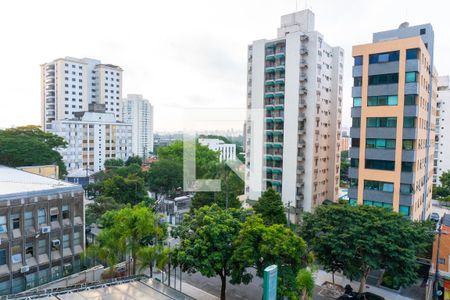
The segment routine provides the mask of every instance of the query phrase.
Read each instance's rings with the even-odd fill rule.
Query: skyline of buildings
[[[252,200],[257,200],[268,187],[272,187],[281,193],[283,203],[290,206],[291,218],[294,222],[299,221],[302,211],[309,211],[326,200],[338,201],[340,157],[340,138],[344,49],[337,47],[332,47],[325,43],[323,35],[314,29],[314,14],[310,9],[281,16],[281,26],[275,39],[254,41],[248,48],[248,69],[246,139],[246,179],[245,194]]]
[[[439,177],[446,171],[450,170],[450,162],[445,155],[450,152],[450,134],[445,131],[449,129],[450,115],[450,79],[448,75],[444,76],[439,76],[437,86],[438,91],[436,119],[435,148],[433,167],[433,183],[440,185]]]
[[[434,32],[430,24],[411,26],[407,23],[402,23],[398,29],[374,33],[372,43],[354,46],[352,55],[354,59],[353,75],[354,85],[352,89],[353,105],[351,112],[353,122],[350,132],[352,143],[349,154],[351,161],[349,170],[350,186],[348,193],[350,205],[362,204],[384,207],[416,220],[427,218],[431,202],[437,88],[437,76],[433,63]]]

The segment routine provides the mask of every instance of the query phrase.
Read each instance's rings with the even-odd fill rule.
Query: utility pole
[[[436,266],[434,282],[434,288],[433,299],[438,299],[438,295],[439,277],[439,265],[440,249],[440,245],[441,235],[444,234],[448,234],[442,232],[442,221],[439,222],[437,233],[438,235],[437,254],[436,257]]]
[[[288,212],[287,223],[287,227],[290,228],[290,205],[291,201],[289,199],[287,206],[288,204]]]

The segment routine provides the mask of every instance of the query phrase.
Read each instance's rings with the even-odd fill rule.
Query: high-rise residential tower
[[[250,200],[257,200],[263,191],[270,187],[280,192],[284,203],[290,206],[291,219],[296,222],[302,211],[309,211],[326,200],[336,201],[338,197],[340,150],[340,135],[343,73],[343,49],[339,47],[332,47],[325,43],[323,36],[314,29],[314,14],[309,9],[282,16],[277,38],[269,40],[264,39],[255,41],[248,47],[248,69],[246,139],[246,194]]]
[[[69,119],[74,116],[74,112],[87,111],[89,106],[88,105],[93,103],[105,105],[106,112],[114,113],[117,119],[121,121],[122,77],[122,69],[116,65],[103,64],[98,60],[87,58],[79,59],[77,58],[65,57],[41,65],[41,123],[43,130],[47,130],[51,129],[51,123],[55,120]]]
[[[146,157],[153,152],[154,143],[153,134],[153,107],[148,100],[144,99],[142,95],[132,94],[128,94],[127,97],[123,101],[123,121],[132,125],[132,150],[133,154],[143,157]]]
[[[431,204],[437,87],[437,76],[433,66],[433,47],[434,35],[432,26],[428,24],[410,27],[407,23],[403,23],[398,29],[373,33],[373,43],[353,46],[354,65],[353,70],[354,86],[352,90],[353,106],[351,111],[352,125],[350,133],[352,140],[352,146],[350,150],[351,165],[349,169],[350,187],[348,192],[350,205],[363,204],[388,208],[416,220],[426,218]]]
[[[448,75],[446,76],[439,76],[437,90],[438,88],[437,108],[435,142],[434,167],[433,184],[441,185],[439,178],[443,173],[450,170],[450,161],[448,158],[448,153],[450,153],[450,133],[445,132],[450,129],[450,79]]]

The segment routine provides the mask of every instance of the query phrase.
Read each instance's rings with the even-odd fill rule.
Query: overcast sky
[[[132,93],[142,94],[155,106],[155,131],[181,130],[187,126],[192,129],[241,129],[245,115],[246,87],[246,65],[247,45],[254,40],[275,37],[281,15],[296,11],[296,0],[213,0],[117,1],[81,0],[75,1],[18,0],[0,2],[0,52],[2,61],[0,75],[0,128],[28,124],[40,124],[40,64],[64,56],[97,58],[104,63],[116,64],[123,68],[123,94]],[[351,45],[371,42],[372,32],[397,28],[401,22],[407,21],[414,25],[431,22],[435,31],[435,62],[440,75],[448,74],[450,69],[450,1],[381,0],[373,1],[349,0],[298,0],[298,9],[311,8],[316,15],[316,30],[323,34],[328,44],[343,47],[345,51],[344,108],[343,114],[344,124],[349,124],[351,77]],[[194,117],[202,120],[195,122],[188,120]]]

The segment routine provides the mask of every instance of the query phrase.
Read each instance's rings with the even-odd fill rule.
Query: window
[[[390,203],[386,203],[378,201],[367,200],[363,200],[363,204],[366,205],[371,206],[382,207],[389,210],[392,210],[392,204]]]
[[[404,117],[403,126],[403,128],[415,128],[415,117]]]
[[[74,246],[81,245],[81,236],[80,232],[74,232],[73,239]]]
[[[70,217],[69,205],[63,205],[62,208],[62,215],[63,219],[69,219]]]
[[[352,127],[356,128],[360,128],[360,118],[352,118]]]
[[[405,97],[404,99],[405,105],[416,105],[416,99],[417,95],[411,94],[412,95],[407,95],[403,96]]]
[[[402,162],[401,168],[402,172],[413,172],[413,162]]]
[[[70,238],[69,234],[64,234],[63,237],[63,248],[70,248],[70,240],[69,236]]]
[[[357,199],[353,198],[349,198],[349,205],[354,206],[358,205],[357,204]]]
[[[404,216],[409,216],[410,214],[410,206],[400,205],[399,208],[399,213]]]
[[[11,221],[12,229],[20,229],[20,214],[16,213],[17,214],[11,214]]]
[[[374,75],[369,76],[369,85],[374,85],[389,84],[393,84],[398,83],[398,73],[392,73],[388,74],[384,74]]]
[[[396,140],[394,139],[366,139],[366,148],[386,149],[395,149],[396,145]]]
[[[407,83],[416,82],[417,77],[416,74],[418,73],[414,72],[406,72],[405,77],[405,82]]]
[[[360,145],[360,139],[358,138],[352,138],[351,141],[351,146],[354,147],[359,147]]]
[[[396,117],[368,117],[367,120],[367,127],[378,127],[395,128],[396,126]]]
[[[0,249],[0,265],[5,265],[6,263],[6,249]]]
[[[412,186],[409,184],[401,184],[400,187],[400,193],[403,194],[411,194],[412,192]]]
[[[403,146],[403,150],[414,150],[414,140],[403,140]]]
[[[394,187],[393,183],[377,181],[364,180],[364,189],[368,190],[372,190],[388,192],[392,192],[394,191]]]
[[[365,162],[365,168],[367,169],[371,169],[384,170],[393,171],[395,168],[395,162],[393,161],[378,160],[366,159]]]
[[[391,51],[393,52],[389,52],[374,54],[369,55],[369,64],[382,63],[390,62],[399,60],[399,51]]]
[[[354,86],[357,87],[362,85],[362,77],[354,77]]]
[[[50,222],[58,221],[58,219],[59,211],[57,207],[52,207],[50,210]]]
[[[394,106],[398,104],[398,99],[397,95],[393,95],[389,96],[374,96],[368,97],[368,106]]]
[[[27,230],[33,227],[33,215],[32,211],[25,211],[24,216],[25,214],[25,230]]]
[[[38,240],[38,253],[39,255],[46,254],[48,253],[47,248],[47,240],[43,239],[44,240]]]
[[[351,158],[350,162],[350,166],[353,167],[357,168],[358,166],[359,168],[359,159]]]
[[[355,66],[359,66],[363,64],[363,56],[355,56],[354,59],[354,64]]]
[[[357,98],[353,98],[353,106],[356,107],[361,107],[361,101],[362,103],[361,97],[355,97]]]
[[[406,52],[406,59],[416,59],[418,58],[418,54],[419,50],[418,48],[413,48],[415,49],[407,49]]]
[[[0,216],[0,234],[3,233],[7,233],[7,227],[6,216]]]
[[[426,33],[426,29],[425,28],[421,28],[420,31],[420,35],[425,35]]]
[[[45,226],[47,222],[46,219],[46,212],[45,208],[39,208],[38,211],[38,224],[39,226],[43,225]]]
[[[25,259],[30,258],[34,256],[34,247],[32,242],[28,243],[27,243],[25,247]]]
[[[16,245],[16,246],[11,247],[11,251],[12,253],[11,258],[11,262],[14,264],[23,262],[22,261],[22,249],[20,245]]]

